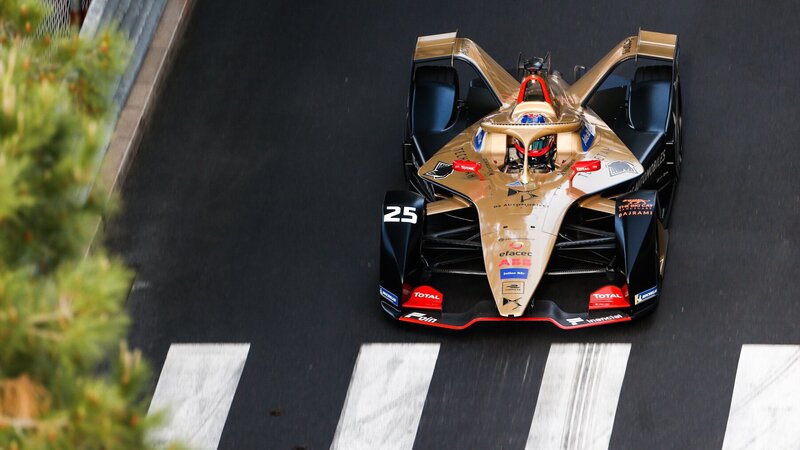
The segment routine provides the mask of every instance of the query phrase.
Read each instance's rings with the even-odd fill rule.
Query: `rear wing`
[[[457,37],[457,32],[448,33],[418,37],[413,58],[415,63],[448,58],[451,65],[455,59],[467,62],[478,70],[498,99],[505,105],[513,104],[519,91],[520,83],[481,48],[470,39]]]
[[[674,34],[669,34],[640,30],[637,36],[631,36],[623,40],[601,59],[584,75],[568,89],[567,93],[575,103],[579,103],[583,106],[608,75],[621,63],[631,59],[640,57],[665,61],[676,62],[678,55],[678,36]]]

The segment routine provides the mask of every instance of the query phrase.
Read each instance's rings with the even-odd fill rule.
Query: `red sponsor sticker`
[[[589,301],[589,310],[608,309],[613,309],[630,308],[630,303],[628,297],[627,285],[623,285],[622,288],[611,285],[607,285],[591,293]]]
[[[514,250],[519,250],[519,249],[523,248],[524,244],[523,242],[511,242],[508,247]]]
[[[423,285],[416,288],[411,292],[406,302],[404,302],[402,306],[406,308],[421,309],[438,310],[442,310],[443,294],[432,287]]]

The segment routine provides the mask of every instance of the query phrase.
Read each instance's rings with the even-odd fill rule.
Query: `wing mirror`
[[[483,182],[484,178],[480,172],[481,164],[477,162],[466,160],[454,160],[452,165],[454,170],[460,172],[468,172],[475,173],[479,178]]]
[[[572,187],[572,183],[574,178],[577,173],[582,172],[592,172],[600,170],[601,166],[601,160],[584,160],[575,162],[572,166],[573,173],[570,177],[570,188]]]
[[[573,69],[573,82],[577,81],[586,73],[587,69],[585,66],[579,65],[575,65]]]

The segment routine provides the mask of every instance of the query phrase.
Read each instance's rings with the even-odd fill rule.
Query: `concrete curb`
[[[101,163],[97,183],[108,191],[105,202],[121,188],[139,145],[146,124],[153,110],[160,90],[169,71],[193,7],[196,0],[167,0],[165,8],[126,102],[122,108],[106,152]],[[88,250],[89,252],[104,228],[105,221],[101,220],[98,224]]]
[[[188,18],[195,0],[168,0],[154,36],[127,100],[122,109],[100,169],[99,178],[101,185],[111,192],[117,192],[124,181],[126,174],[138,148],[143,129],[154,107],[157,96],[170,67]]]

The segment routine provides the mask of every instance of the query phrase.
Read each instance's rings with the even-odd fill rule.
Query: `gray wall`
[[[114,94],[114,122],[127,99],[145,55],[152,39],[166,4],[166,0],[93,0],[81,31],[81,36],[93,36],[103,27],[116,22],[121,29],[129,38],[133,47],[130,63],[125,71],[119,79]]]

